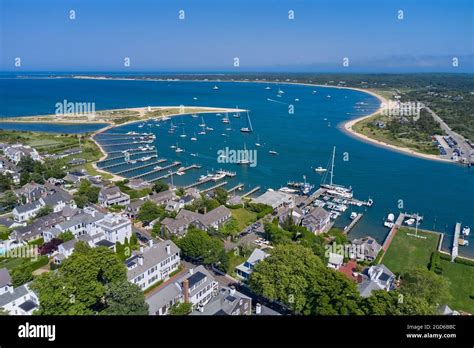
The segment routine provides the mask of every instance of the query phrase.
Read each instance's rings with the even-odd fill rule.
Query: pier
[[[101,167],[99,168],[103,170],[112,168],[129,164],[129,162],[121,162],[119,163],[113,164]],[[149,156],[150,158],[151,159],[159,157],[156,154],[154,155]],[[138,168],[133,168],[136,169]],[[114,173],[117,174],[119,173]]]
[[[243,189],[243,188],[245,185],[241,183],[233,187],[228,190],[227,189],[227,193],[229,193],[229,194],[234,192],[234,191]]]
[[[343,233],[347,235],[358,222],[359,222],[363,215],[362,213],[359,213],[354,220],[352,220],[350,224],[344,228],[344,232]]]
[[[120,175],[128,173],[133,171],[142,169],[150,166],[154,166],[167,161],[166,159],[160,159],[154,162],[136,167],[131,168],[117,172],[113,173],[119,175]]]
[[[129,137],[138,136],[148,136],[151,134],[147,133],[138,133],[134,134],[120,133],[116,133],[108,132],[106,133],[101,133],[100,136],[131,136]]]
[[[177,161],[169,165],[161,168],[157,169],[141,174],[132,177],[129,179],[136,179],[141,178],[148,175],[172,168],[181,164],[181,162]]]
[[[169,173],[168,173],[157,178],[148,181],[153,182],[154,182],[159,180],[168,178],[169,177],[178,173],[179,172],[185,173],[187,171],[193,169],[198,169],[202,166],[195,164],[191,165],[186,167],[178,168],[179,169],[173,172]]]
[[[120,146],[130,145],[139,144],[149,144],[153,142],[152,140],[147,140],[149,141],[139,141],[129,142],[114,144],[102,144],[98,143],[102,146],[100,147]]]
[[[389,233],[385,239],[383,245],[382,244],[382,249],[386,252],[394,237],[398,231],[398,230],[402,224],[405,218],[405,214],[404,213],[400,213]],[[381,262],[382,258],[380,261]]]
[[[453,243],[451,253],[451,261],[454,262],[454,261],[458,256],[459,238],[461,230],[461,223],[457,222],[455,226],[455,230],[453,239]]]
[[[241,196],[241,198],[243,198],[248,196],[260,190],[260,186],[257,186]]]
[[[219,183],[211,187],[200,191],[201,193],[205,193],[209,191],[211,191],[219,187],[226,185],[229,182],[225,181],[220,183]]]
[[[147,154],[156,153],[156,150],[143,151],[137,148],[133,149],[121,150],[116,151],[112,151],[107,153],[108,155],[117,153],[121,153],[128,152],[130,155],[131,156],[139,154]],[[102,163],[113,160],[123,158],[126,156],[124,155],[122,156],[118,156],[110,158],[108,158],[102,161],[99,162]]]

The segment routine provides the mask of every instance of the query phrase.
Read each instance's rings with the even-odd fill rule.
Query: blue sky
[[[9,0],[0,0],[1,22],[0,26],[1,50],[0,70],[5,71],[229,71],[335,71],[354,72],[431,71],[474,72],[474,0],[227,0]],[[452,69],[452,57],[459,57],[459,68]],[[14,68],[15,57],[21,57],[22,68]],[[348,56],[350,66],[343,69],[341,60]],[[397,20],[397,10],[404,10],[404,20]],[[69,20],[69,10],[76,11],[76,20]],[[233,67],[234,57],[240,58],[240,68]],[[288,20],[288,10],[294,10],[295,20]],[[181,10],[185,10],[185,19],[180,21],[177,14]],[[130,57],[130,67],[124,67],[124,57]]]

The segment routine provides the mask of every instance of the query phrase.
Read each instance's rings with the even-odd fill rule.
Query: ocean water
[[[245,192],[258,185],[262,192],[268,188],[278,189],[289,181],[303,181],[303,175],[314,185],[319,185],[322,176],[314,172],[316,166],[326,167],[331,155],[333,146],[336,146],[335,173],[334,182],[353,187],[355,197],[362,200],[372,198],[375,203],[371,208],[354,207],[353,211],[364,212],[364,217],[350,233],[351,238],[370,235],[382,242],[388,231],[382,224],[388,213],[402,211],[423,214],[424,220],[420,227],[445,233],[443,248],[450,248],[455,222],[474,227],[474,170],[454,164],[431,161],[409,156],[360,141],[344,133],[339,125],[346,120],[368,114],[378,108],[378,99],[363,92],[341,89],[280,84],[280,88],[285,92],[280,99],[277,95],[278,86],[271,84],[272,90],[265,90],[266,84],[256,83],[172,82],[62,79],[0,79],[0,88],[7,91],[2,96],[0,116],[13,116],[47,114],[54,113],[56,103],[65,100],[76,102],[94,102],[96,110],[116,108],[167,105],[238,107],[250,110],[254,133],[244,134],[238,130],[247,124],[245,113],[236,119],[229,113],[231,131],[227,131],[221,115],[207,114],[203,116],[205,124],[215,130],[205,135],[198,135],[195,143],[189,139],[200,131],[201,118],[192,118],[189,114],[171,119],[178,127],[172,136],[168,132],[170,121],[149,122],[140,129],[138,123],[118,127],[111,131],[115,133],[138,132],[153,132],[157,137],[156,141],[159,157],[168,159],[161,167],[177,159],[184,165],[196,163],[202,165],[202,169],[189,171],[183,176],[173,175],[175,184],[189,184],[208,171],[214,171],[221,168],[237,172],[237,177],[226,179],[228,189],[238,183],[245,183]],[[257,151],[257,166],[246,167],[235,164],[218,163],[217,151],[226,148],[237,150],[246,148]],[[474,256],[474,245],[459,248],[461,254]],[[104,144],[114,144],[113,137],[103,135],[97,139]],[[121,151],[133,146],[106,146],[107,151]],[[344,226],[349,223],[348,212],[335,225]],[[169,147],[177,144],[186,151],[178,154]],[[126,169],[130,165],[121,165],[110,170],[115,172]],[[132,171],[128,176],[145,173],[148,169]],[[278,156],[269,155],[268,150],[278,151]],[[146,179],[156,178],[158,174],[149,174]],[[294,113],[289,113],[290,106],[294,106]],[[254,145],[257,141],[263,145],[258,148]],[[107,164],[118,163],[123,160],[115,160]],[[211,89],[217,83],[219,90]],[[188,138],[179,137],[184,132]]]

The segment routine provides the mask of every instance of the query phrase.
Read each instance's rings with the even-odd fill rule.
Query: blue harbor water
[[[257,186],[261,187],[260,193],[269,188],[278,189],[289,181],[303,181],[303,175],[317,187],[322,177],[313,170],[319,166],[326,167],[334,145],[336,149],[334,182],[353,187],[355,197],[361,200],[374,199],[373,207],[351,207],[335,224],[339,226],[348,225],[350,211],[364,212],[363,218],[350,233],[351,238],[370,235],[382,242],[388,231],[382,224],[388,213],[406,212],[423,214],[424,218],[420,228],[445,232],[443,247],[449,250],[456,221],[474,227],[474,170],[454,164],[431,161],[409,156],[360,141],[344,133],[339,127],[342,122],[370,113],[378,108],[379,102],[372,96],[362,92],[350,90],[296,85],[272,85],[270,90],[265,89],[266,84],[256,83],[172,82],[62,79],[0,79],[0,88],[9,92],[2,94],[0,116],[14,116],[48,114],[54,113],[56,103],[65,100],[76,102],[94,102],[96,110],[130,107],[169,105],[236,107],[249,110],[254,133],[243,133],[238,130],[248,125],[245,112],[238,118],[229,112],[230,125],[222,122],[223,115],[204,114],[194,118],[190,115],[178,116],[166,121],[128,124],[111,130],[95,138],[110,154],[109,158],[120,157],[100,165],[119,164],[107,170],[115,173],[147,164],[151,166],[121,174],[129,178],[152,171],[155,166],[165,167],[175,161],[182,163],[172,169],[193,164],[200,164],[202,169],[191,169],[181,176],[173,175],[174,184],[181,185],[193,183],[202,175],[222,168],[237,173],[235,177],[222,179],[228,182],[224,188],[230,188],[240,183],[245,183],[244,193]],[[257,150],[257,165],[253,167],[229,163],[218,163],[217,151],[227,147],[234,150],[244,149]],[[159,159],[164,158],[166,162],[155,164],[156,158],[133,164],[124,163],[121,151],[146,145],[157,146]],[[153,144],[133,143],[110,133],[129,133],[152,133],[157,136]],[[461,254],[474,256],[474,245],[459,248]],[[144,175],[143,179],[152,180],[167,173],[167,170]],[[138,150],[131,160],[153,155]],[[199,135],[203,119],[206,126],[215,129]],[[174,134],[167,133],[172,122],[177,127]],[[177,153],[171,146],[181,147],[185,152]],[[289,113],[289,105],[294,105],[294,114]],[[286,93],[277,96],[278,87]],[[278,152],[278,156],[269,154],[270,150]],[[209,183],[198,188],[206,188],[214,184]],[[80,130],[87,125],[74,126]],[[211,88],[217,83],[219,90]],[[190,140],[195,134],[197,141]],[[257,142],[263,146],[256,147]]]

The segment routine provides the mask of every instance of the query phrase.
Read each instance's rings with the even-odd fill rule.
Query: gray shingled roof
[[[10,275],[7,269],[5,268],[1,268],[0,271],[0,288],[12,285],[12,280]]]
[[[138,258],[134,258],[133,262],[136,266],[132,269],[127,271],[127,276],[130,281],[147,270],[152,267],[160,263],[172,255],[180,252],[180,250],[175,243],[170,240],[161,242],[155,244],[150,248],[145,249],[143,253],[143,265],[139,265]],[[170,245],[170,254],[167,254],[166,249],[166,245]],[[135,255],[124,262],[126,263],[132,259]],[[140,257],[140,255],[137,256]]]

